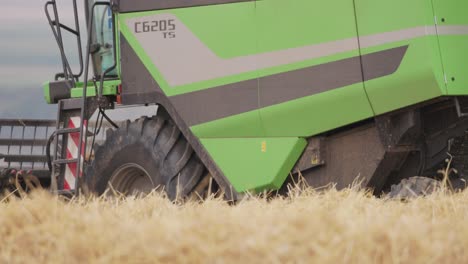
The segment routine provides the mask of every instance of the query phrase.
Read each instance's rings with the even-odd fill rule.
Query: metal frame
[[[56,74],[55,79],[63,78],[67,80],[72,80],[73,82],[79,78],[82,75],[84,66],[83,65],[83,58],[81,42],[81,34],[80,30],[76,0],[73,0],[74,14],[75,26],[75,30],[61,23],[57,9],[56,0],[50,0],[45,4],[44,9],[45,13],[54,36],[59,48],[62,62],[63,72]],[[63,29],[76,36],[78,48],[78,53],[80,68],[79,74],[74,74],[70,65],[67,57],[65,53],[62,33],[62,29]],[[53,20],[52,19],[49,12],[49,6],[52,6],[54,15]]]
[[[56,120],[4,119],[0,119],[0,160],[3,160],[5,168],[15,167],[16,169],[25,170],[32,170],[35,175],[41,178],[47,178],[49,174],[49,170],[46,163],[47,159],[46,154],[46,146],[48,138],[53,131],[56,124]],[[20,135],[14,133],[19,130]],[[0,163],[0,168],[4,167]],[[57,148],[61,148],[58,144]],[[11,166],[16,164],[18,166]]]
[[[462,105],[461,105],[459,97],[454,97],[454,101],[458,116],[461,118],[466,117],[468,117],[468,113],[462,111]]]

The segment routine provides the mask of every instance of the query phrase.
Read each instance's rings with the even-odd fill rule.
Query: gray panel
[[[316,94],[342,87],[362,82],[363,78],[361,71],[361,58],[364,72],[364,80],[366,81],[393,74],[398,69],[409,46],[404,46],[365,55],[361,57],[354,57],[307,68],[260,78],[260,107],[262,108]]]
[[[361,82],[363,78],[361,71],[361,58],[359,56],[351,58],[332,62],[307,68],[255,79],[171,97],[170,100],[186,123],[191,126],[255,110],[257,96],[255,87],[260,83],[260,103],[257,107],[262,108],[312,95]],[[362,56],[366,80],[374,79],[392,74],[399,66],[406,52],[408,45],[396,48]]]
[[[196,6],[201,6],[233,3],[254,1],[252,0],[112,0],[112,3],[118,7],[119,12],[124,13],[128,12],[145,11],[166,9],[179,8],[191,7]]]
[[[383,76],[390,75],[396,72],[402,61],[407,51],[409,46],[404,46],[379,52],[376,54],[371,54],[362,56],[362,64],[363,68],[364,80],[366,81],[378,78]]]
[[[67,99],[71,97],[71,90],[73,86],[73,82],[69,80],[61,80],[63,81],[58,81],[50,82],[49,85],[49,95],[52,103],[54,104],[58,103],[58,101],[63,99]]]
[[[443,26],[438,25],[437,28],[437,34],[440,35],[468,35],[468,26],[464,25]]]
[[[182,95],[169,98],[179,113],[189,126],[195,125],[219,119],[233,115],[233,113],[241,113],[259,109],[258,100],[258,84],[256,80],[251,80],[217,87],[214,89],[209,89]]]
[[[137,104],[154,103],[156,99],[156,96],[148,96],[148,94],[157,94],[160,96],[164,96],[163,92],[158,84],[150,74],[141,74],[148,71],[138,58],[124,37],[120,35],[121,54],[122,88],[122,104]]]
[[[328,63],[303,69],[266,77],[260,79],[260,93],[261,97],[260,102],[260,107],[266,107],[323,92],[333,89],[357,83],[362,82],[361,66],[359,56],[347,59],[341,60]]]

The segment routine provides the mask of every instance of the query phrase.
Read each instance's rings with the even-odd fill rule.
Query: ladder
[[[91,154],[87,150],[88,138],[93,137],[93,141],[97,143],[103,140],[103,132],[99,138],[95,129],[94,134],[88,130],[89,126],[106,128],[108,126],[101,123],[90,124],[88,121],[92,115],[99,106],[99,100],[95,97],[90,97],[85,99],[86,107],[82,108],[83,98],[76,98],[60,100],[58,103],[58,111],[55,131],[52,135],[54,141],[54,145],[56,150],[51,158],[51,190],[57,193],[71,195],[79,191],[81,186],[80,179],[87,161],[87,154]],[[86,109],[83,113],[82,109]],[[62,147],[57,147],[62,144]]]
[[[67,99],[59,101],[58,106],[56,129],[52,136],[54,139],[55,150],[50,162],[51,170],[51,191],[55,192],[59,190],[74,191],[79,187],[79,176],[72,180],[69,175],[81,175],[82,165],[82,161],[80,153],[86,148],[86,140],[83,140],[84,131],[83,126],[86,116],[86,99],[84,97],[80,99]],[[55,74],[55,81],[61,79],[71,84],[67,87],[74,87],[84,71],[83,56],[81,42],[81,34],[78,16],[77,0],[73,0],[73,10],[74,26],[71,27],[61,23],[56,0],[49,0],[44,7],[44,11],[59,49],[63,72]],[[78,73],[74,73],[67,56],[64,45],[63,36],[63,31],[67,32],[75,36],[78,49],[77,54],[78,54],[79,68]],[[74,144],[75,148],[69,148]],[[60,144],[62,148],[57,148]],[[86,66],[88,69],[89,62]],[[77,144],[76,139],[79,139]],[[79,143],[83,141],[84,144]]]
[[[45,4],[45,12],[55,38],[59,47],[62,61],[63,73],[58,73],[55,77],[56,80],[62,78],[71,83],[70,87],[75,87],[75,83],[83,75],[84,83],[82,97],[78,98],[63,99],[59,101],[56,126],[56,130],[52,136],[56,150],[59,143],[63,146],[60,151],[55,151],[51,163],[51,191],[56,192],[63,191],[75,193],[79,193],[81,185],[80,180],[82,174],[86,151],[87,141],[89,134],[87,127],[88,120],[96,109],[109,105],[108,99],[102,96],[105,75],[117,67],[115,60],[113,66],[101,73],[99,78],[95,76],[93,82],[99,80],[99,90],[96,85],[97,93],[97,97],[87,97],[88,81],[90,58],[92,51],[91,39],[93,27],[94,11],[96,6],[108,6],[110,9],[110,2],[98,1],[93,3],[88,16],[87,27],[87,34],[88,38],[86,48],[85,58],[87,58],[83,64],[83,57],[81,45],[81,37],[76,0],[73,0],[75,28],[71,28],[60,23],[56,2],[56,0],[51,0]],[[80,69],[78,74],[74,74],[65,53],[62,35],[62,28],[76,36],[79,51],[78,54],[80,65]],[[49,10],[52,6],[54,16],[52,20]]]
[[[58,111],[56,125],[56,129],[52,136],[54,140],[54,149],[56,150],[51,158],[51,190],[54,192],[61,190],[72,192],[76,190],[79,185],[79,179],[78,175],[81,175],[81,171],[82,165],[78,155],[79,151],[79,147],[83,141],[80,127],[81,111],[81,99],[65,99],[58,102]],[[59,141],[63,147],[58,149]]]
[[[51,29],[58,46],[60,53],[62,63],[63,71],[62,73],[57,73],[55,76],[55,80],[62,78],[66,80],[71,80],[74,84],[77,79],[82,75],[84,67],[83,62],[83,58],[81,40],[81,35],[79,23],[78,12],[76,0],[73,0],[74,29],[61,23],[60,20],[56,0],[51,0],[45,3],[44,10],[47,18]],[[75,36],[76,38],[78,50],[79,70],[77,74],[74,74],[66,54],[65,53],[63,38],[62,29]],[[51,18],[50,10],[51,8],[53,12],[53,16]]]

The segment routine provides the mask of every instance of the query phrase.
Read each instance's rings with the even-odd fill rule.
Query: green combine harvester
[[[468,176],[466,134],[468,127],[468,74],[465,65],[468,61],[468,2],[461,0],[326,0],[138,0],[84,1],[87,25],[87,45],[82,53],[77,1],[73,0],[75,27],[61,24],[56,0],[50,0],[44,8],[60,51],[64,70],[43,86],[47,103],[59,105],[56,128],[47,145],[51,189],[62,191],[84,190],[101,194],[109,188],[124,194],[145,193],[155,189],[164,190],[171,200],[204,193],[208,186],[217,188],[234,201],[243,193],[282,190],[291,179],[301,176],[314,188],[334,184],[340,189],[357,182],[378,194],[392,190],[397,193],[409,185],[415,193],[422,192],[438,178],[438,170],[445,168],[450,152],[453,185],[462,186]],[[130,122],[113,122],[104,112],[117,106],[158,105],[158,112]],[[77,37],[79,70],[73,70],[65,50],[63,38],[66,33]],[[105,141],[92,145],[104,117],[114,128],[107,131]],[[90,117],[97,112],[97,123]]]

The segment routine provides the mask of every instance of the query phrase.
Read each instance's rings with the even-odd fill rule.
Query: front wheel
[[[88,190],[99,195],[103,194],[108,188],[124,195],[132,195],[142,193],[148,193],[155,189],[166,192],[171,200],[188,197],[207,173],[205,167],[178,128],[172,121],[155,116],[151,118],[143,117],[133,122],[128,121],[116,130],[108,130],[105,142],[100,146],[96,147],[94,161],[85,169],[84,184]]]

